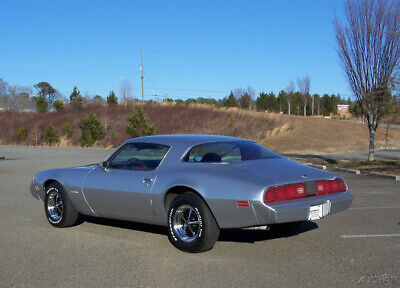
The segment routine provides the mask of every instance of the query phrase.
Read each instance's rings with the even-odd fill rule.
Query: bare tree
[[[16,85],[11,85],[13,86],[9,86],[8,92],[10,97],[11,103],[11,107],[15,109],[25,109],[31,107],[29,106],[33,106],[33,102],[30,97],[33,92],[32,89],[33,88]]]
[[[8,83],[4,81],[0,78],[0,96],[2,96],[6,94],[7,90]]]
[[[19,109],[28,108],[33,105],[31,97],[32,92],[32,88],[30,87],[15,85],[10,85],[6,82],[0,79],[0,107],[10,109]]]
[[[312,109],[311,107],[312,111],[312,115],[314,115],[314,111],[315,101],[315,95],[312,95]]]
[[[0,77],[0,108],[10,108],[9,106],[11,101],[9,93],[9,84],[5,81],[3,81]]]
[[[246,89],[241,88],[237,88],[233,90],[233,94],[237,99],[239,104],[239,108],[252,109],[254,105],[253,105],[255,94],[255,89],[248,85]],[[245,107],[241,107],[244,105],[241,105],[245,103],[247,103],[243,106],[247,106]],[[243,100],[245,101],[241,101],[241,99]]]
[[[250,97],[250,108],[249,108],[250,110],[254,109],[254,103],[255,93],[255,89],[253,87],[249,86],[248,85],[246,91],[247,93]]]
[[[121,82],[119,89],[120,94],[123,100],[125,107],[126,107],[129,100],[129,99],[133,98],[133,90],[131,84],[129,80],[126,79]]]
[[[293,81],[292,78],[289,84],[286,88],[287,97],[288,109],[288,115],[292,114],[291,113],[291,106],[293,97],[294,89],[295,91],[295,86]]]
[[[30,141],[31,142],[35,143],[35,147],[36,146],[40,143],[42,138],[42,134],[39,128],[37,127],[35,127],[28,132],[28,136]]]
[[[346,24],[341,23],[335,17],[334,24],[337,42],[337,51],[350,86],[360,105],[367,120],[370,138],[369,143],[369,160],[374,161],[375,139],[375,133],[380,121],[385,105],[385,93],[399,84],[399,74],[400,44],[400,0],[346,0],[345,7]]]
[[[310,81],[311,83],[310,76],[308,75],[304,75],[303,77],[299,77],[297,80],[298,87],[301,94],[302,94],[304,107],[304,116],[306,116],[307,99],[309,95],[310,87]]]

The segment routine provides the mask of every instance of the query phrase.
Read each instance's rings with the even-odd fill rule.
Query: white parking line
[[[377,234],[375,235],[341,235],[342,238],[366,238],[383,237],[400,237],[400,234]]]
[[[371,209],[399,209],[400,207],[400,206],[376,206],[374,207],[352,207],[348,209],[350,210],[354,210]]]

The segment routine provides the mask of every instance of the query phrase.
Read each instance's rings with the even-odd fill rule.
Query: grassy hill
[[[240,110],[235,108],[227,109],[218,109],[211,106],[197,104],[193,105],[161,104],[146,103],[143,107],[149,122],[155,125],[157,134],[208,134],[227,135],[251,139],[275,151],[282,153],[318,153],[364,151],[368,150],[368,129],[364,126],[338,120],[313,117],[292,116],[279,114]],[[133,108],[120,105],[111,108],[106,105],[92,105],[84,107],[79,113],[74,112],[68,107],[60,112],[50,112],[46,113],[5,111],[0,112],[0,144],[17,144],[17,130],[23,126],[27,132],[27,137],[19,145],[43,145],[41,138],[47,124],[53,124],[61,135],[62,124],[68,120],[71,124],[73,133],[70,139],[63,138],[58,145],[67,146],[79,146],[80,131],[78,126],[80,119],[90,113],[96,113],[106,130],[106,137],[95,145],[101,147],[114,147],[130,137],[126,133],[126,117]],[[389,146],[400,146],[400,130],[389,129]],[[376,140],[376,146],[386,146],[386,128],[378,128]]]

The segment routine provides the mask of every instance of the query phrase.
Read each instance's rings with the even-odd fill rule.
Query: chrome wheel
[[[58,223],[60,222],[62,218],[63,208],[63,202],[61,196],[57,190],[53,188],[54,189],[49,192],[48,191],[47,206],[47,211],[49,216],[49,220],[53,223]]]
[[[201,230],[201,217],[198,210],[189,205],[185,204],[178,207],[173,218],[173,224],[172,222],[173,229],[175,233],[182,241],[187,242],[192,242],[198,237]]]

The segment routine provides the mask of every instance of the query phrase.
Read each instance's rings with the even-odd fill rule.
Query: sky
[[[111,89],[118,93],[122,81],[129,80],[133,87],[134,97],[141,97],[140,60],[140,49],[143,48],[144,86],[145,99],[150,99],[154,93],[158,100],[168,97],[181,99],[203,97],[220,99],[236,88],[253,87],[257,93],[272,91],[276,93],[288,86],[291,79],[295,82],[297,78],[307,74],[311,77],[311,93],[339,93],[346,98],[352,95],[342,71],[336,51],[335,37],[332,23],[335,14],[341,19],[343,15],[343,1],[321,0],[231,1],[151,1],[91,1],[87,0],[51,1],[0,0],[0,78],[12,84],[31,86],[45,80],[68,98],[75,84],[83,94],[107,96]]]

